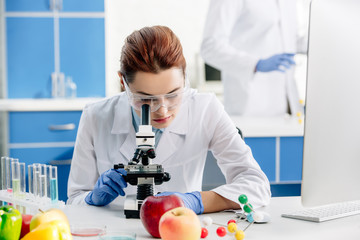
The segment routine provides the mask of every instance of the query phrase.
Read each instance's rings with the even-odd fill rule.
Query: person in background
[[[151,106],[151,122],[156,139],[156,157],[153,162],[161,165],[172,176],[170,181],[156,186],[153,192],[163,192],[162,195],[176,194],[181,197],[187,207],[193,210],[198,214],[240,208],[237,197],[241,194],[246,194],[255,208],[268,204],[271,196],[269,181],[253,157],[250,149],[239,135],[235,126],[213,93],[201,93],[189,88],[189,82],[186,76],[186,64],[179,38],[166,26],[154,26],[140,29],[128,36],[122,49],[119,73],[121,84],[126,91],[114,96],[86,106],[83,111],[78,130],[68,184],[68,204],[86,204],[100,206],[111,204],[123,204],[125,194],[136,194],[136,186],[127,185],[122,176],[128,173],[123,169],[113,169],[114,163],[128,165],[134,154],[136,147],[135,137],[139,127],[141,106],[146,103]],[[201,191],[204,168],[207,154],[209,150],[213,153],[221,170],[226,177],[226,184],[209,191]]]
[[[294,55],[298,52],[306,52],[306,37],[297,36],[297,0],[211,0],[204,30],[201,48],[201,55],[206,63],[220,70],[224,89],[224,100],[225,110],[231,115],[258,116],[263,117],[283,115],[287,113],[296,114],[303,111],[299,100],[299,96],[294,77]]]

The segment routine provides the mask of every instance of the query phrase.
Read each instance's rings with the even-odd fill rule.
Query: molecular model
[[[238,199],[244,211],[245,212],[240,215],[236,216],[240,219],[237,221],[233,219],[229,220],[226,226],[221,224],[213,223],[213,222],[212,218],[208,217],[204,217],[202,221],[202,222],[204,226],[201,233],[201,238],[206,238],[208,235],[208,231],[206,227],[207,227],[213,224],[217,225],[221,225],[216,229],[216,234],[220,237],[224,237],[227,233],[227,231],[233,235],[234,235],[236,240],[243,240],[245,236],[245,231],[255,222],[257,222],[262,221],[264,216],[260,213],[256,213],[253,209],[252,205],[249,203],[246,194],[241,194]],[[238,229],[237,223],[242,220],[246,220],[250,223],[243,229],[244,230]]]

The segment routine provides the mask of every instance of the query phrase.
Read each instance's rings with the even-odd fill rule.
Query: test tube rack
[[[65,202],[60,200],[55,203],[52,202],[50,198],[44,197],[40,199],[33,196],[35,195],[26,192],[22,198],[14,198],[11,192],[9,192],[6,190],[0,190],[0,200],[9,204],[9,203],[15,206],[19,206],[25,208],[26,210],[26,214],[35,214],[40,210],[45,211],[51,208],[57,208],[61,209],[65,207]]]

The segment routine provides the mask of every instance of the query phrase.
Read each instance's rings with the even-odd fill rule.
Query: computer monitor
[[[309,207],[354,200],[360,200],[360,63],[360,0],[313,0],[311,4],[309,32],[307,82],[304,139],[303,170],[301,196],[303,206]]]

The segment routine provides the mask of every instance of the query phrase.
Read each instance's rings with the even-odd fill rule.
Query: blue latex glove
[[[285,72],[285,70],[290,68],[291,66],[295,64],[295,62],[293,58],[295,54],[291,53],[285,53],[281,54],[277,54],[270,57],[266,59],[260,59],[257,64],[256,67],[256,71],[262,72],[266,72],[275,71]]]
[[[85,201],[90,205],[103,206],[108,204],[114,200],[118,195],[124,196],[125,194],[123,189],[127,187],[127,184],[122,175],[127,175],[126,169],[109,169],[100,176],[97,181],[95,185],[93,190],[86,196]]]
[[[196,191],[188,193],[172,192],[163,192],[156,195],[157,196],[166,196],[174,194],[180,197],[183,201],[186,207],[193,210],[198,215],[203,213],[204,211],[204,207],[202,202],[202,198],[200,192]]]

